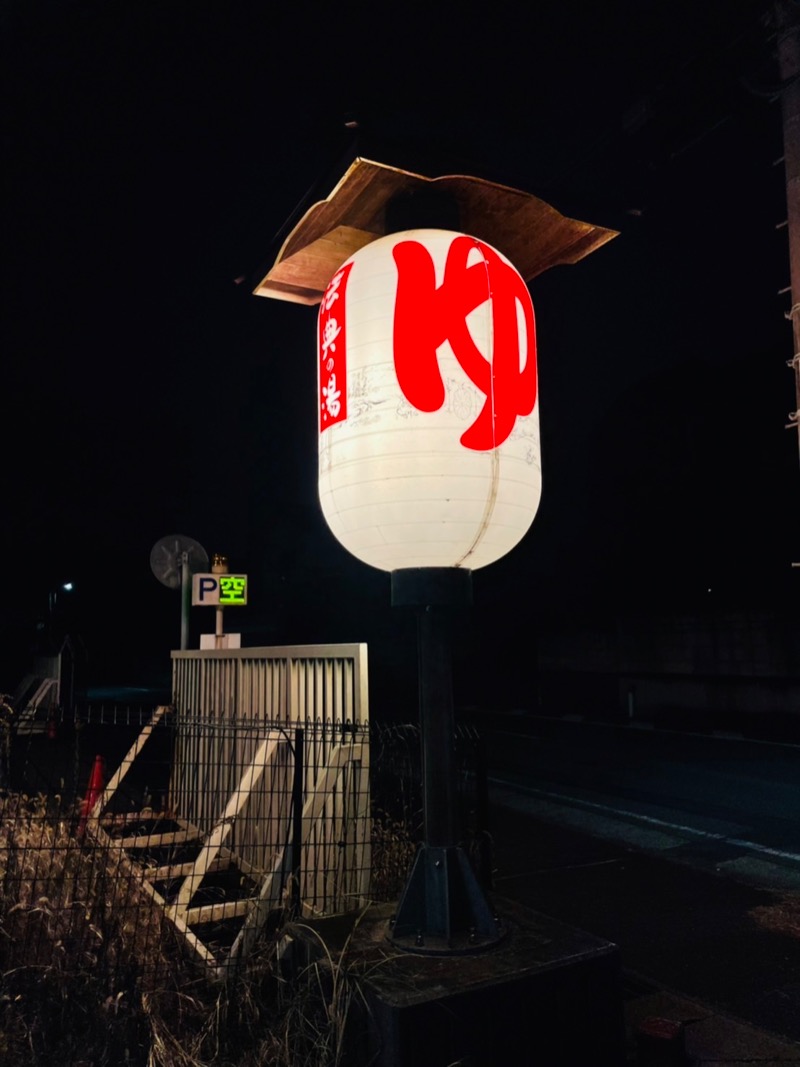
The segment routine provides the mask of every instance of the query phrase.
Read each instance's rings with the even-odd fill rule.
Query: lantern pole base
[[[494,947],[506,934],[496,915],[492,912],[463,849],[458,846],[439,847],[423,844],[418,851],[395,916],[390,923],[389,939],[395,947],[413,953],[435,955],[455,955],[481,952]]]

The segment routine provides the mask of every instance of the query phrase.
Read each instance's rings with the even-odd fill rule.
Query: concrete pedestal
[[[625,1060],[625,1035],[619,954],[616,946],[514,904],[493,899],[508,935],[488,952],[453,956],[422,956],[398,951],[386,940],[391,907],[373,906],[356,926],[347,953],[365,1007],[354,1011],[349,1024],[349,1064],[382,1067],[518,1067],[621,1067]],[[341,918],[312,924],[333,951],[344,929]]]

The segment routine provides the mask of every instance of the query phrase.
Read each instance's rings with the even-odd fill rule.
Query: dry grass
[[[370,890],[373,901],[388,902],[398,898],[406,882],[417,847],[417,840],[406,823],[383,812],[373,812],[371,847],[372,866]]]
[[[358,966],[352,966],[348,944],[336,955],[320,940],[318,952],[288,973],[279,949],[284,942],[282,929],[263,941],[244,966],[227,984],[215,985],[182,954],[169,924],[113,852],[87,847],[76,834],[77,812],[63,809],[58,798],[0,795],[0,1063],[15,1067],[27,1065],[70,1067],[253,1067],[339,1067],[347,1061],[348,1022],[358,990]],[[378,818],[374,846],[375,892],[389,898],[405,880],[415,843],[402,825]]]
[[[11,795],[0,799],[0,967],[3,972],[16,962],[26,966],[103,968],[115,972],[137,959],[141,976],[154,979],[165,960],[161,951],[167,935],[162,918],[137,883],[121,868],[119,854],[84,848],[74,832],[75,813],[61,808],[60,799]]]
[[[133,1063],[146,1038],[146,1022],[137,1012],[133,992],[155,982],[164,959],[161,946],[167,946],[161,920],[134,886],[120,878],[115,858],[85,850],[73,833],[74,813],[61,807],[60,798],[28,797],[13,794],[0,798],[0,1048],[9,1064]]]

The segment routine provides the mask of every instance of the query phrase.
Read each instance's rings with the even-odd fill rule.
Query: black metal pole
[[[471,604],[471,572],[457,569],[424,568],[394,571],[392,575],[392,604],[417,608],[419,691],[425,840],[417,854],[391,927],[391,941],[399,948],[417,952],[444,955],[480,951],[494,946],[504,934],[458,841],[455,762],[455,722],[452,685],[451,628],[454,612]]]
[[[294,736],[294,769],[292,793],[292,838],[291,853],[292,859],[290,896],[292,913],[296,916],[301,912],[301,890],[300,883],[302,871],[302,826],[304,759],[304,729],[296,728]]]
[[[419,679],[419,709],[421,733],[425,843],[429,845],[446,847],[457,844],[457,826],[455,796],[455,725],[453,704],[450,629],[451,621],[445,609],[428,604],[417,615]]]

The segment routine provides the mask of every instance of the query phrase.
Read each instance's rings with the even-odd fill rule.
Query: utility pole
[[[782,111],[790,270],[791,309],[786,316],[791,320],[793,332],[793,357],[788,363],[795,375],[795,411],[790,414],[787,428],[796,428],[798,432],[798,445],[800,449],[800,6],[792,0],[776,0],[775,9],[779,70],[781,82],[780,94]]]

